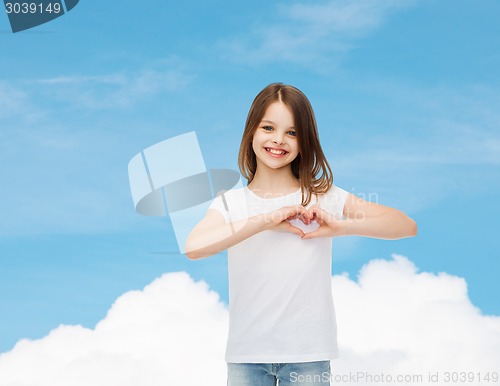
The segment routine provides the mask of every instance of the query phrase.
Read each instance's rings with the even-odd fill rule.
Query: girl
[[[238,158],[239,169],[248,182],[245,187],[228,191],[218,196],[212,203],[205,216],[189,235],[185,247],[187,258],[200,259],[228,249],[229,295],[229,331],[225,357],[228,369],[228,386],[244,386],[293,385],[330,384],[330,360],[337,357],[336,321],[331,289],[332,237],[353,235],[387,239],[396,239],[417,235],[416,222],[399,210],[366,201],[334,185],[332,172],[320,145],[313,110],[306,96],[297,88],[275,82],[263,89],[255,98],[248,114]]]

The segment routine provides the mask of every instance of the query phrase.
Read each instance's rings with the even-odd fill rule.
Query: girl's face
[[[279,100],[269,105],[260,123],[254,133],[253,137],[252,146],[256,156],[257,168],[264,166],[273,169],[278,169],[290,165],[299,153],[299,149],[298,140],[296,136],[296,131],[292,114],[288,107]]]

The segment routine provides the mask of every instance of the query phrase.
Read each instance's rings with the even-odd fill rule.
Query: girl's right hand
[[[304,233],[301,229],[294,226],[290,224],[288,220],[290,220],[298,218],[302,221],[307,225],[309,224],[311,220],[309,212],[301,205],[295,206],[286,206],[272,212],[268,213],[269,218],[267,221],[267,230],[281,231],[285,232],[289,232],[297,234],[302,237]]]

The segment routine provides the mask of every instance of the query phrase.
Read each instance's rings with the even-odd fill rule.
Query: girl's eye
[[[292,136],[296,136],[296,132],[294,131],[289,131],[288,134]]]
[[[274,129],[270,126],[263,126],[262,128],[267,131],[270,131]]]

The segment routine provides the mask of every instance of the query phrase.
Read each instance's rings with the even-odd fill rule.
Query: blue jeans
[[[227,363],[228,371],[227,386],[293,386],[330,385],[330,361],[325,361],[306,362],[296,363]]]

